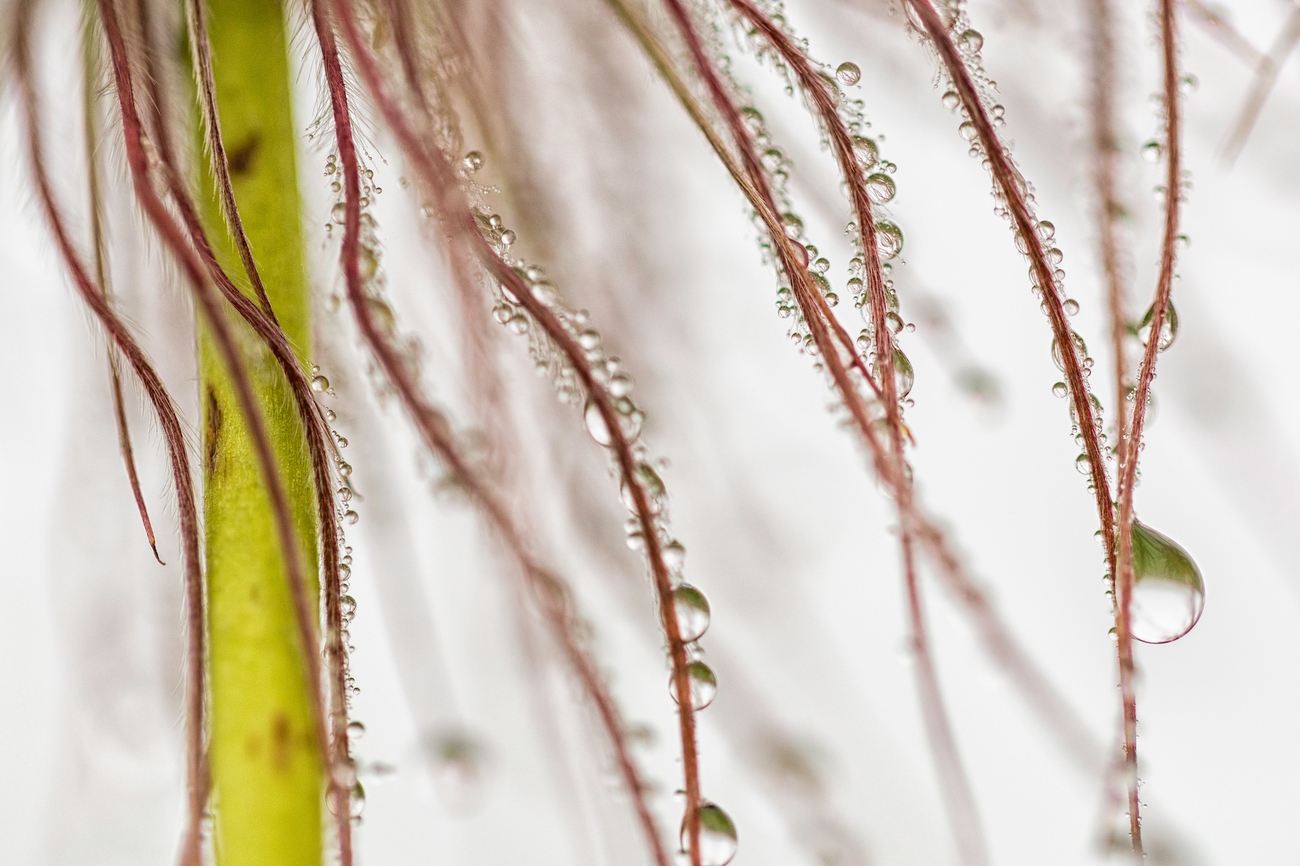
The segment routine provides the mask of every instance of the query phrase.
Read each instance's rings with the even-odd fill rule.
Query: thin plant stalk
[[[359,161],[352,132],[352,119],[342,67],[332,26],[327,16],[332,12],[339,21],[363,77],[417,168],[430,169],[431,165],[414,157],[427,154],[390,102],[385,100],[373,59],[360,43],[357,25],[345,3],[333,3],[328,11],[323,0],[313,0],[312,17],[324,61],[326,82],[329,89],[345,195],[344,235],[341,256],[348,300],[362,335],[411,416],[426,447],[442,461],[484,513],[493,528],[517,562],[567,658],[597,710],[614,751],[615,759],[657,866],[668,866],[669,859],[644,793],[644,785],[627,745],[620,717],[595,668],[575,637],[566,586],[536,562],[506,506],[460,455],[444,417],[430,406],[420,393],[397,351],[375,321],[361,277],[359,264],[360,204]],[[467,207],[463,208],[469,224],[460,227],[481,239]],[[679,682],[683,706],[690,708],[688,683]],[[451,191],[432,183],[430,189],[445,198]]]
[[[1176,258],[1183,185],[1182,168],[1180,84],[1175,0],[1161,0],[1159,12],[1165,117],[1165,152],[1166,166],[1165,215],[1160,267],[1151,316],[1151,324],[1135,390],[1131,426],[1127,434],[1126,452],[1132,457],[1122,467],[1119,479],[1118,530],[1119,535],[1117,596],[1122,698],[1124,703],[1124,745],[1129,788],[1130,828],[1134,852],[1140,855],[1142,850],[1137,783],[1137,722],[1131,638],[1128,627],[1134,575],[1133,567],[1132,528],[1134,518],[1133,497],[1151,386],[1154,379],[1157,356],[1163,347],[1164,326],[1168,318]]]
[[[102,202],[98,147],[98,112],[96,95],[100,66],[93,18],[87,10],[82,30],[84,75],[83,82],[83,119],[91,236],[95,281],[104,297],[111,303],[112,291],[108,277],[103,228]],[[107,350],[111,393],[120,452],[147,541],[156,560],[161,565],[165,565],[158,552],[155,533],[142,490],[137,470],[122,388],[119,352],[110,344]]]
[[[197,502],[181,419],[170,394],[133,335],[105,297],[74,246],[45,168],[39,111],[30,52],[30,32],[37,3],[20,4],[13,34],[13,58],[26,128],[28,160],[43,215],[49,225],[59,253],[82,300],[87,305],[139,381],[159,423],[168,454],[170,473],[175,490],[182,544],[182,561],[186,615],[185,706],[187,809],[181,861],[184,866],[201,866],[202,820],[208,793],[208,770],[205,736],[206,651],[205,602]]]

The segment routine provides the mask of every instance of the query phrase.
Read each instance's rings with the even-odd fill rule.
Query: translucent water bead
[[[1199,569],[1188,553],[1173,540],[1134,520],[1131,536],[1133,552],[1134,582],[1130,604],[1130,631],[1134,639],[1149,644],[1167,643],[1181,638],[1195,626],[1203,611],[1205,588]]]
[[[435,786],[439,799],[452,811],[464,813],[473,809],[481,803],[487,768],[486,751],[472,736],[459,732],[449,732],[429,737],[425,743],[428,757],[432,766]]]
[[[704,593],[695,587],[688,584],[681,584],[673,591],[674,609],[678,624],[681,639],[688,644],[699,639],[709,627],[711,615],[710,605]]]
[[[850,62],[845,62],[840,64],[836,71],[836,77],[841,84],[848,86],[858,83],[861,77],[861,70],[857,64]]]
[[[706,663],[698,659],[688,663],[687,670],[691,703],[691,709],[697,711],[704,709],[711,703],[717,694],[718,686],[716,675]],[[677,690],[674,676],[669,678],[669,691],[675,702],[677,701]]]
[[[724,810],[712,803],[702,801],[698,809],[700,858],[702,866],[725,866],[734,858],[738,845],[738,834],[734,823]],[[681,829],[680,842],[683,852],[690,852],[690,843],[688,823],[684,818]]]

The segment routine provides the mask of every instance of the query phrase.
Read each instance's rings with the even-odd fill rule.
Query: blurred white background
[[[704,792],[730,812],[741,834],[735,864],[947,864],[957,862],[915,700],[889,507],[849,435],[835,428],[821,381],[786,338],[741,196],[602,2],[504,3],[502,112],[518,136],[500,145],[483,170],[528,259],[544,264],[573,306],[585,307],[635,377],[652,450],[668,459],[673,528],[688,550],[687,578],[710,596],[714,621],[703,643],[721,684],[716,702],[700,714]],[[1300,391],[1297,384],[1300,69],[1289,61],[1235,165],[1218,156],[1255,71],[1185,16],[1182,61],[1200,85],[1187,96],[1186,153],[1193,179],[1175,297],[1182,330],[1161,361],[1137,501],[1140,519],[1179,541],[1198,560],[1208,588],[1204,618],[1182,641],[1138,649],[1141,779],[1153,865],[1300,862],[1300,628]],[[117,454],[101,339],[72,294],[31,199],[12,92],[6,92],[0,129],[0,256],[4,269],[0,445],[7,471],[0,532],[4,708],[0,718],[0,860],[7,864],[162,864],[173,861],[182,815],[179,566],[159,438],[132,397],[137,450],[166,568],[151,561]],[[358,835],[358,863],[635,863],[645,858],[600,738],[474,513],[431,490],[435,476],[396,405],[378,405],[347,317],[323,311],[337,280],[323,226],[331,203],[321,151],[304,138],[302,177],[322,303],[315,356],[332,381],[359,493],[352,635],[367,803]],[[917,377],[909,415],[919,493],[945,521],[1015,633],[1103,743],[1114,739],[1119,701],[1093,504],[1075,464],[1065,402],[1052,396],[1051,338],[1005,224],[993,215],[988,180],[939,100],[934,63],[899,17],[866,3],[788,0],[788,18],[819,60],[861,65],[860,97],[900,189],[889,210],[907,236],[896,277]],[[600,661],[629,720],[647,729],[639,750],[666,833],[680,821],[680,762],[651,597],[636,554],[624,547],[618,492],[580,421],[532,373],[523,342],[495,326],[518,431],[520,492],[547,559],[574,583]],[[1098,361],[1092,384],[1110,407],[1110,373],[1089,174],[1084,1],[975,0],[968,10],[1007,112],[1005,132],[1057,233],[1080,330]],[[927,602],[942,683],[996,864],[1096,864],[1103,803],[1097,780],[1078,773],[982,649],[963,613],[928,579]],[[466,424],[470,417],[451,293],[401,181],[400,155],[374,130],[384,268],[402,329],[420,338],[426,386]],[[1125,197],[1132,210],[1132,314],[1140,317],[1155,286],[1161,169],[1139,159],[1140,146],[1158,133],[1155,31],[1147,4],[1128,4],[1121,14]],[[183,406],[192,411],[194,381],[188,308],[117,179],[114,283]],[[832,164],[799,102],[784,96],[768,71],[739,56],[735,64],[795,164],[794,190],[811,237],[830,256],[835,285],[847,278],[846,212]],[[74,3],[49,2],[43,75],[64,196],[79,195]],[[485,748],[481,785],[449,786],[426,744],[450,730],[465,730]],[[1256,48],[1267,50],[1295,7],[1279,0],[1234,0],[1229,19]],[[1001,403],[986,406],[956,385],[949,362],[955,334],[1000,387]],[[303,130],[316,109],[312,64],[301,76]],[[842,302],[840,316],[855,334],[858,313]]]

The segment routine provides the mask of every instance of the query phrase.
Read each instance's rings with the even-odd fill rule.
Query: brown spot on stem
[[[222,424],[222,412],[214,391],[210,386],[207,390],[207,423],[205,441],[205,474],[210,478],[215,475],[219,442]]]
[[[260,135],[259,131],[253,131],[243,142],[236,146],[228,152],[228,162],[232,175],[239,176],[249,174],[252,170],[253,164],[260,146]]]
[[[278,772],[284,773],[289,769],[291,753],[291,730],[289,718],[283,713],[277,713],[272,722],[271,757],[271,766]]]

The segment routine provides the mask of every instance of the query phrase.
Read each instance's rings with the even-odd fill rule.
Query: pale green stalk
[[[205,327],[201,329],[200,350],[204,420],[205,517],[210,646],[210,756],[215,812],[215,848],[220,866],[319,866],[322,859],[322,797],[324,780],[306,664],[269,499],[227,370]],[[303,358],[309,349],[309,297],[298,191],[289,56],[283,7],[275,0],[209,0],[207,9],[216,96],[236,201],[272,307],[289,339]],[[230,320],[241,335],[245,361],[264,415],[306,563],[309,599],[318,598],[315,507],[309,451],[288,384],[274,358],[243,324]],[[241,261],[225,222],[211,170],[201,173],[203,215],[221,264],[233,278],[242,273]]]

